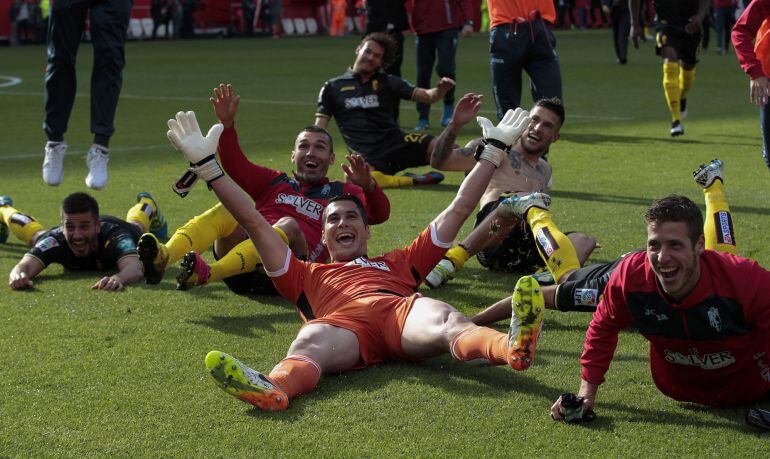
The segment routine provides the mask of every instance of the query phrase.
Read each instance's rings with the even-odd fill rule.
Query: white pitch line
[[[124,99],[145,100],[182,101],[202,102],[202,97],[179,96],[165,96],[126,94],[121,94],[120,98]],[[240,102],[250,104],[302,106],[314,107],[318,105],[313,102],[297,101],[275,100],[268,100],[241,98]],[[611,121],[630,121],[635,119],[634,117],[622,116],[592,115],[568,114],[568,119],[581,119]],[[0,95],[43,96],[43,92],[23,91],[0,91]],[[489,109],[479,111],[485,114],[496,114],[496,110]],[[83,98],[90,97],[88,94],[77,94],[76,97]]]
[[[153,149],[164,148],[173,148],[168,144],[158,144],[154,145],[135,146],[121,147],[113,147],[109,149],[110,154]],[[9,156],[0,156],[0,161],[21,159],[38,158],[43,158],[44,155],[42,147],[40,152],[34,153],[22,153]],[[83,151],[81,156],[85,157],[86,151]],[[77,154],[79,153],[70,151],[70,154]]]
[[[4,80],[8,80],[4,82],[0,82],[0,88],[7,87],[15,86],[20,84],[22,83],[22,79],[17,77],[2,75],[0,75],[0,81]]]

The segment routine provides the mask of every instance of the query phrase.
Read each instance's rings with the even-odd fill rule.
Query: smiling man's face
[[[699,261],[705,245],[703,235],[693,244],[687,223],[683,221],[650,222],[647,227],[648,238],[647,243],[647,255],[652,269],[655,274],[662,289],[673,301],[680,302],[695,288],[700,277],[700,270]]]
[[[84,212],[80,213],[61,214],[63,234],[71,250],[76,257],[84,257],[96,251],[98,247],[98,235],[100,228],[99,218],[90,212]]]
[[[329,203],[326,208],[324,214],[323,240],[329,251],[333,262],[347,262],[365,255],[367,251],[367,241],[371,236],[369,228],[358,207],[354,202],[347,200],[340,200]]]
[[[291,155],[291,159],[295,166],[295,177],[304,184],[316,184],[321,182],[327,175],[329,167],[333,163],[335,159],[329,139],[326,134],[319,132],[311,132],[303,131],[298,136],[295,142],[295,147]]]

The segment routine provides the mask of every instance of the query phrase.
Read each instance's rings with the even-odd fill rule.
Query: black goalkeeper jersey
[[[399,99],[411,100],[415,89],[413,85],[400,77],[380,72],[375,74],[368,82],[363,83],[358,74],[350,70],[344,74],[327,81],[320,91],[316,116],[334,117],[347,146],[352,150],[365,156],[375,151],[389,140],[404,136],[396,120],[395,106]]]
[[[115,217],[105,215],[100,217],[101,228],[97,236],[98,247],[95,252],[85,257],[78,257],[74,255],[67,242],[60,225],[41,235],[27,254],[42,262],[46,267],[52,263],[58,263],[70,270],[104,270],[116,267],[119,260],[124,257],[137,254],[136,244],[142,233],[137,226]]]
[[[697,14],[699,9],[699,0],[653,0],[655,12],[655,22],[662,25],[670,25],[678,27],[683,27],[688,23],[689,19]]]

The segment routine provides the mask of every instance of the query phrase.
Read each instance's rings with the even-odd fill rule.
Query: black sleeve
[[[318,98],[318,104],[316,112],[316,116],[320,115],[330,118],[334,115],[334,96],[333,94],[334,90],[330,82],[326,82],[320,91]]]
[[[41,261],[46,267],[53,263],[63,263],[66,253],[64,243],[52,234],[48,233],[39,238],[34,246],[29,250],[28,254]]]
[[[136,243],[131,234],[124,230],[120,229],[109,237],[109,241],[105,248],[105,259],[112,263],[117,264],[117,261],[126,256],[131,255],[137,255],[137,248]]]
[[[406,100],[411,100],[416,87],[410,83],[406,80],[400,77],[393,75],[387,75],[388,79],[388,84],[392,91],[400,98]]]

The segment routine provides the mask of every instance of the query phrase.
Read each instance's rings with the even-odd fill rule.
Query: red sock
[[[321,374],[321,368],[315,361],[305,356],[299,355],[293,355],[284,359],[275,366],[267,377],[282,390],[287,396],[290,399],[313,390],[319,381]]]
[[[457,334],[452,340],[451,345],[451,355],[458,360],[466,362],[478,359],[485,359],[490,363],[496,365],[503,365],[508,363],[507,357],[508,351],[508,335],[489,328],[474,326],[466,329]]]

